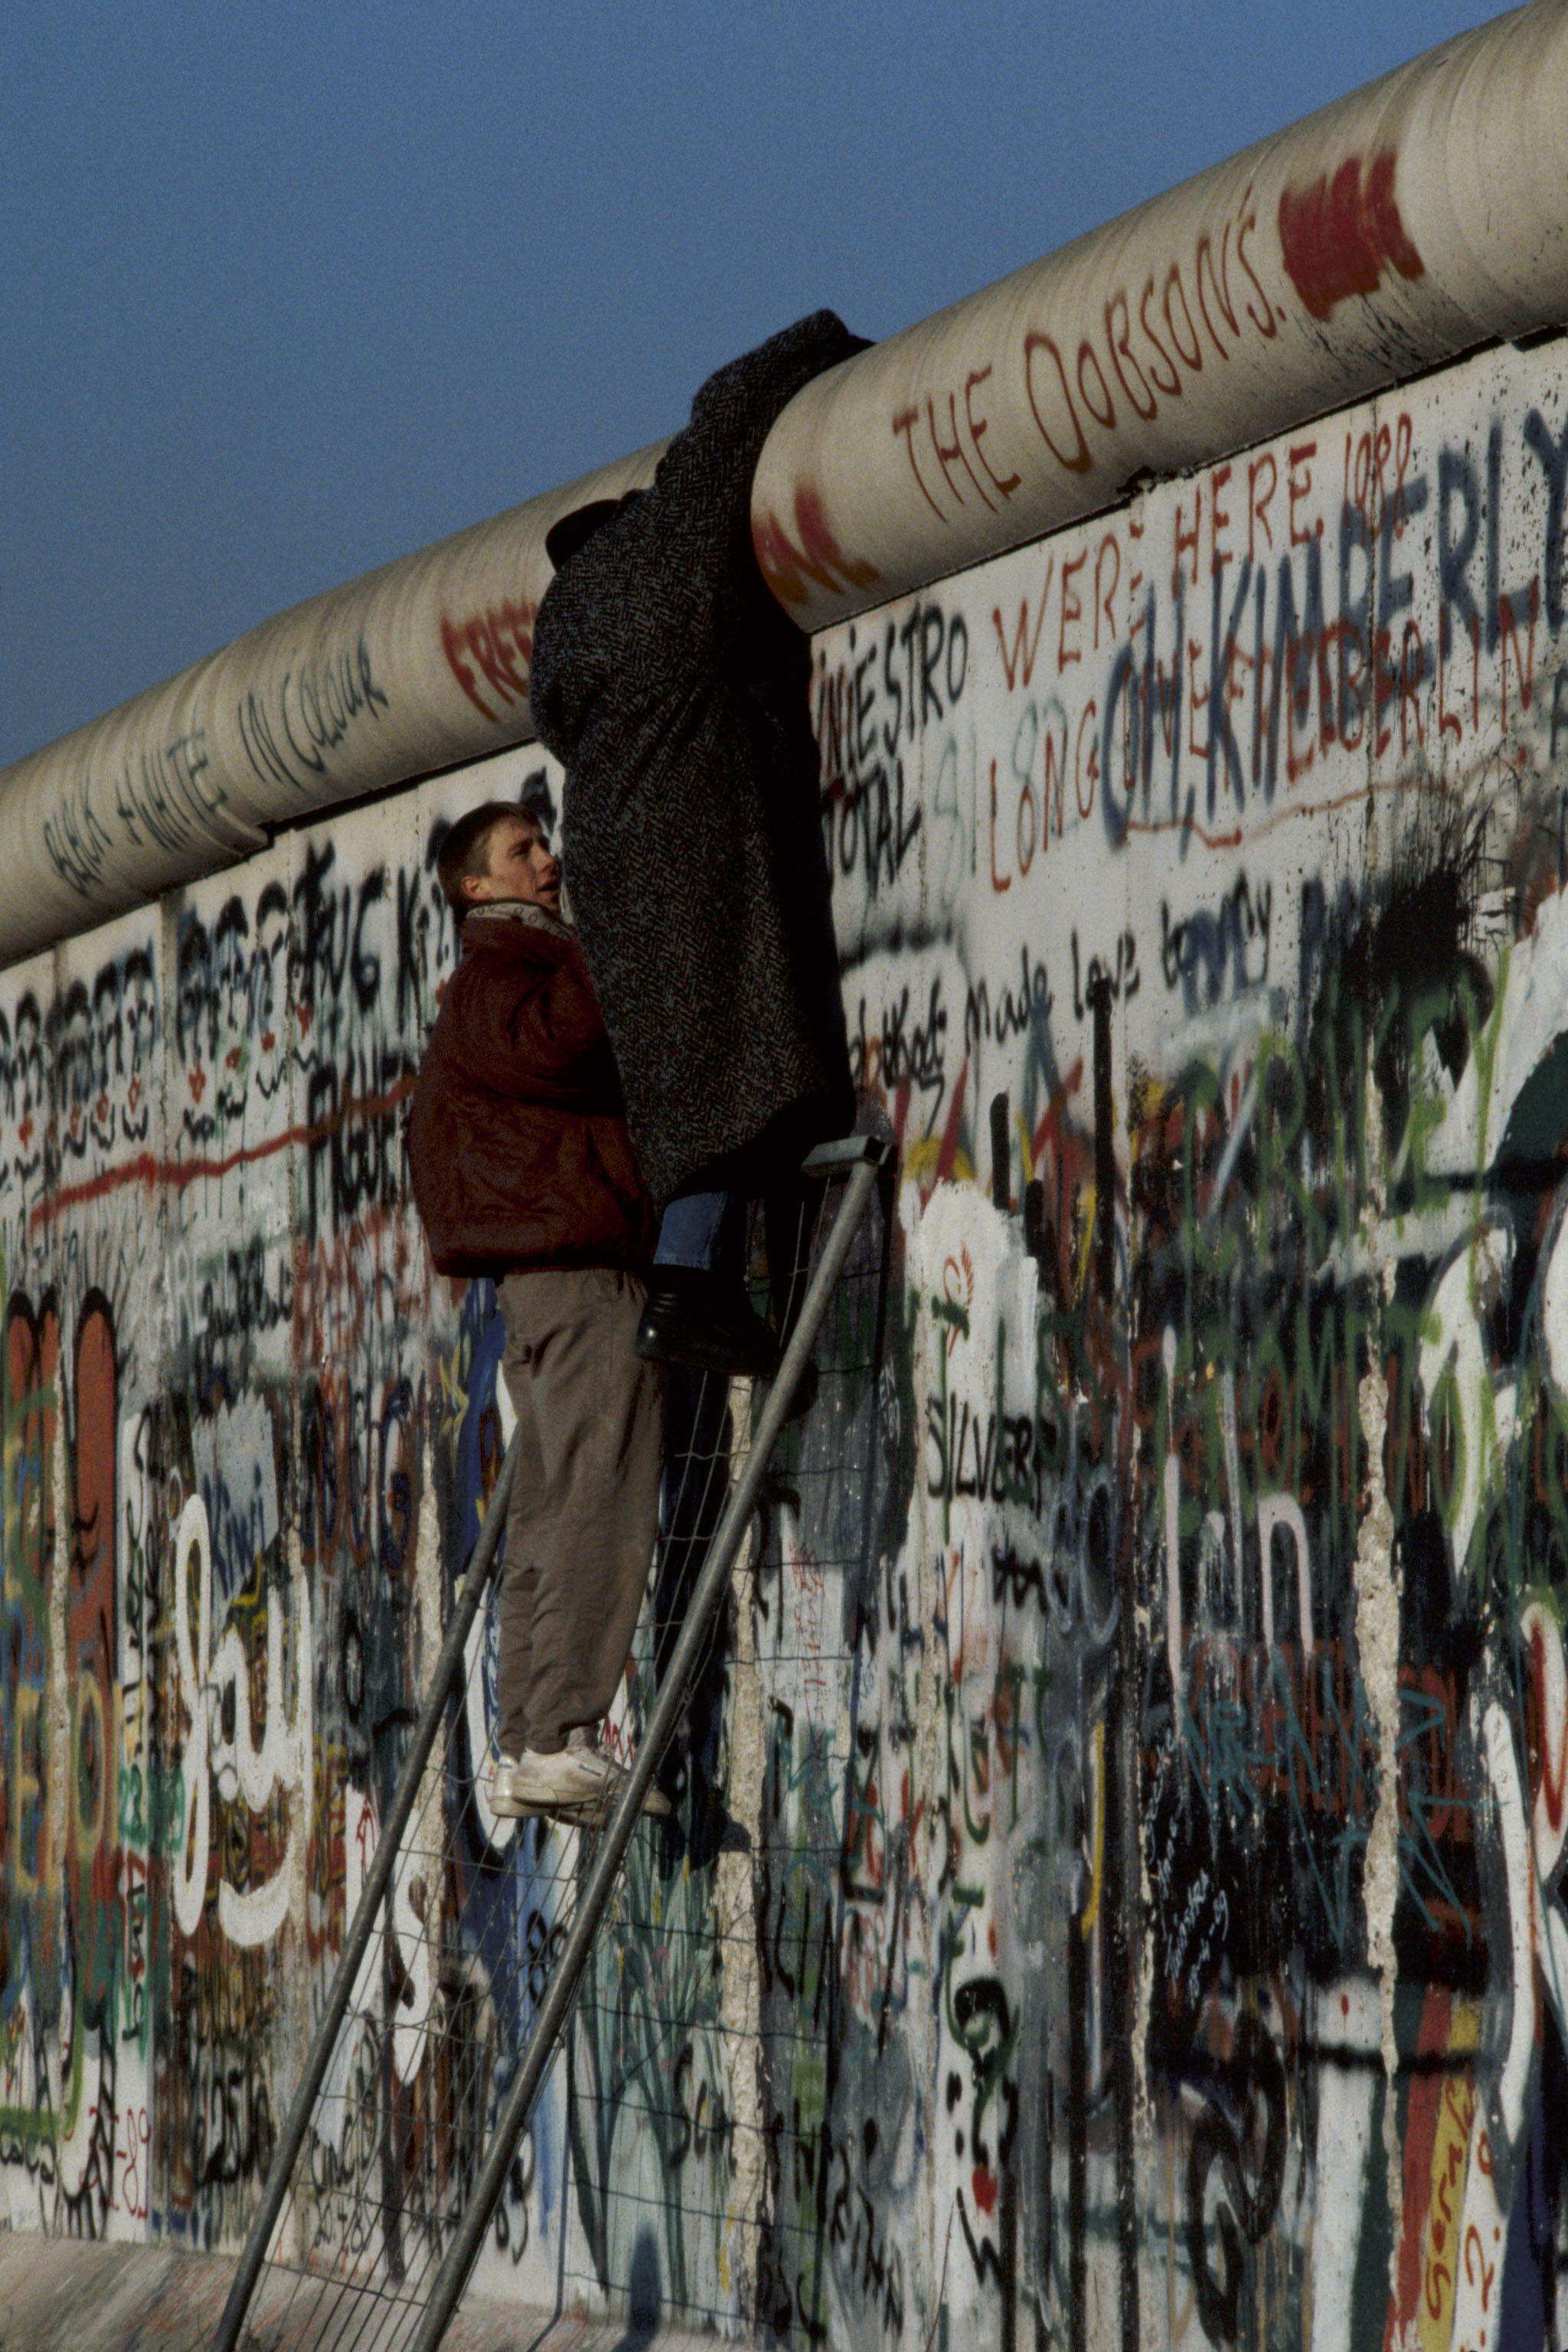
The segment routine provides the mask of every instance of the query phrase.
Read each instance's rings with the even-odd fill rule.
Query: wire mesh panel
[[[497,1817],[489,1799],[496,1754],[499,1577],[492,1577],[458,1661],[443,1729],[423,1769],[382,1903],[267,2250],[266,2330],[313,2352],[387,2352],[410,2344],[466,2210],[571,1929],[599,1840],[591,1830]],[[633,1831],[583,1976],[565,2053],[518,2146],[477,2267],[481,2288],[510,2279],[510,2234],[526,2222],[538,2135],[563,2135],[570,2196],[554,2212],[556,2296],[574,2307],[601,2304],[616,2285],[647,2302],[649,2212],[660,2215],[652,2261],[674,2315],[731,2326],[757,2265],[756,2221],[768,2163],[755,2088],[759,1966],[753,1879],[766,1760],[752,1623],[767,1617],[749,1551],[700,1650],[657,1778],[673,1810]],[[673,1370],[666,1381],[666,1462],[659,1532],[628,1675],[603,1735],[609,1753],[630,1757],[640,1739],[757,1420],[750,1384]],[[765,1281],[770,1241],[775,1311],[792,1312],[839,1192],[817,1183],[795,1202],[790,1230],[753,1234],[752,1269]],[[827,1375],[808,1374],[780,1460],[804,1462],[809,1427],[847,1435],[857,1374],[834,1337]],[[350,1791],[343,1823],[345,1917],[353,1917],[379,1839],[374,1794]],[[763,1557],[796,1508],[788,1471],[766,1488]],[[858,1263],[839,1297],[876,1291],[874,1270]]]
[[[734,1580],[728,1622],[686,1708],[679,1748],[664,1768],[677,1815],[635,1846],[619,1891],[616,1928],[596,1946],[568,2039],[574,2195],[582,2227],[568,2236],[563,2282],[567,2304],[590,2305],[617,2281],[673,2321],[723,2331],[764,2322],[780,2275],[809,2284],[820,2229],[815,2193],[795,2196],[821,2148],[795,2142],[787,2120],[801,2110],[786,2074],[823,2076],[829,2060],[834,1969],[824,1958],[841,1933],[838,1857],[854,1824],[854,1618],[878,1572],[877,1485],[859,1474],[876,1456],[881,1429],[887,1232],[879,1210],[860,1225],[816,1345],[807,1405],[786,1424],[764,1475],[752,1547]],[[679,1567],[666,1555],[662,1622],[679,1615]]]

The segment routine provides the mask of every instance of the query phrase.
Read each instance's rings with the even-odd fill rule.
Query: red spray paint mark
[[[999,2185],[996,2179],[987,2168],[976,2167],[972,2174],[972,2189],[976,2206],[989,2215],[995,2208]]]
[[[77,1184],[62,1187],[40,1200],[31,1212],[30,1225],[35,1232],[70,1209],[134,1184],[181,1190],[195,1181],[222,1178],[240,1166],[247,1166],[293,1147],[317,1145],[342,1128],[360,1120],[384,1117],[395,1110],[414,1088],[414,1074],[406,1074],[387,1091],[347,1101],[339,1110],[317,1123],[300,1123],[271,1137],[223,1156],[161,1160],[146,1151]]]
[[[836,595],[849,586],[863,587],[874,584],[881,575],[870,562],[845,554],[828,522],[821,493],[814,485],[803,484],[796,487],[794,502],[795,540],[772,510],[760,521],[753,520],[753,545],[760,569],[773,592],[784,604],[806,604],[810,598],[809,581]]]
[[[1036,1129],[1032,1140],[1032,1159],[1037,1167],[1049,1145],[1055,1150],[1060,1151],[1064,1133],[1063,1116],[1069,1100],[1079,1093],[1082,1084],[1084,1065],[1079,1055],[1053,1093],[1047,1108]]]
[[[457,624],[443,615],[441,625],[442,645],[449,667],[467,697],[487,719],[495,720],[515,703],[526,703],[531,652],[531,633],[538,608],[532,602],[506,600]],[[480,687],[491,691],[502,708],[500,712],[491,709]]]
[[[1415,2075],[1411,2084],[1404,2142],[1404,2208],[1401,2215],[1396,2293],[1390,2296],[1384,2339],[1384,2352],[1394,2352],[1416,2318],[1421,2282],[1422,2242],[1432,2189],[1431,2167],[1445,2076],[1439,2066]],[[1435,2058],[1447,2051],[1452,2004],[1447,1990],[1439,1985],[1427,1988],[1418,2033],[1417,2056]]]
[[[900,1083],[895,1097],[893,1119],[895,1147],[901,1160],[903,1150],[903,1142],[910,1102],[910,1082],[906,1079]]]
[[[1386,268],[1409,280],[1425,275],[1424,262],[1404,228],[1394,193],[1396,155],[1390,149],[1375,156],[1367,166],[1357,155],[1348,158],[1332,175],[1323,174],[1304,190],[1286,189],[1279,200],[1279,225],[1284,266],[1307,311],[1325,322],[1340,300],[1375,292]]]
[[[1568,1724],[1548,1720],[1548,1688],[1544,1638],[1538,1623],[1531,1631],[1530,1660],[1537,1721],[1539,1728],[1541,1783],[1550,1831],[1554,1834],[1562,1829],[1568,1780]]]
[[[969,1065],[967,1056],[962,1066],[944,1128],[936,1167],[935,1182],[940,1183],[951,1181],[958,1150]]]

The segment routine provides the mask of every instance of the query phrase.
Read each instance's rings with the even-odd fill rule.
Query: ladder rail
[[[436,2352],[457,2307],[507,2177],[516,2146],[554,2054],[654,1773],[685,1703],[688,1685],[700,1658],[749,1523],[760,1486],[850,1246],[879,1179],[892,1158],[892,1146],[873,1137],[856,1137],[818,1148],[805,1161],[806,1174],[826,1176],[848,1173],[847,1186],[739,1475],[697,1581],[653,1710],[627,1769],[627,1777],[602,1835],[568,1935],[531,2029],[521,2063],[457,2231],[442,2261],[411,2352]]]
[[[472,1624],[489,1584],[500,1549],[519,1450],[519,1434],[514,1431],[447,1626],[430,1685],[414,1732],[300,2079],[289,2111],[214,2340],[213,2352],[235,2352],[272,2235],[289,2194],[295,2165],[306,2137],[359,1974],[394,1874],[405,1832],[418,1798],[426,1764],[442,1723]]]

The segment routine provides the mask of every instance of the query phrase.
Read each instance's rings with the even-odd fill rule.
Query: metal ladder
[[[894,1147],[878,1138],[855,1136],[819,1147],[807,1157],[802,1172],[812,1179],[842,1181],[845,1187],[782,1360],[688,1603],[684,1622],[615,1809],[596,1839],[571,1924],[520,2053],[517,2070],[419,2320],[409,2352],[435,2352],[457,2308],[526,2126],[561,2040],[650,1782],[681,1714],[725,1594],[763,1478],[871,1193],[895,1163]],[[293,2101],[288,2113],[214,2341],[215,2352],[236,2352],[374,1937],[394,1888],[398,1859],[500,1551],[518,1448],[514,1433],[469,1562]]]

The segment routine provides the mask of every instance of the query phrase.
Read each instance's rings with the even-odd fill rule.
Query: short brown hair
[[[437,872],[440,887],[459,924],[473,902],[462,889],[465,878],[484,875],[488,867],[490,835],[500,822],[521,819],[543,835],[541,821],[533,810],[521,803],[489,801],[468,812],[448,828],[440,843],[437,857]]]

